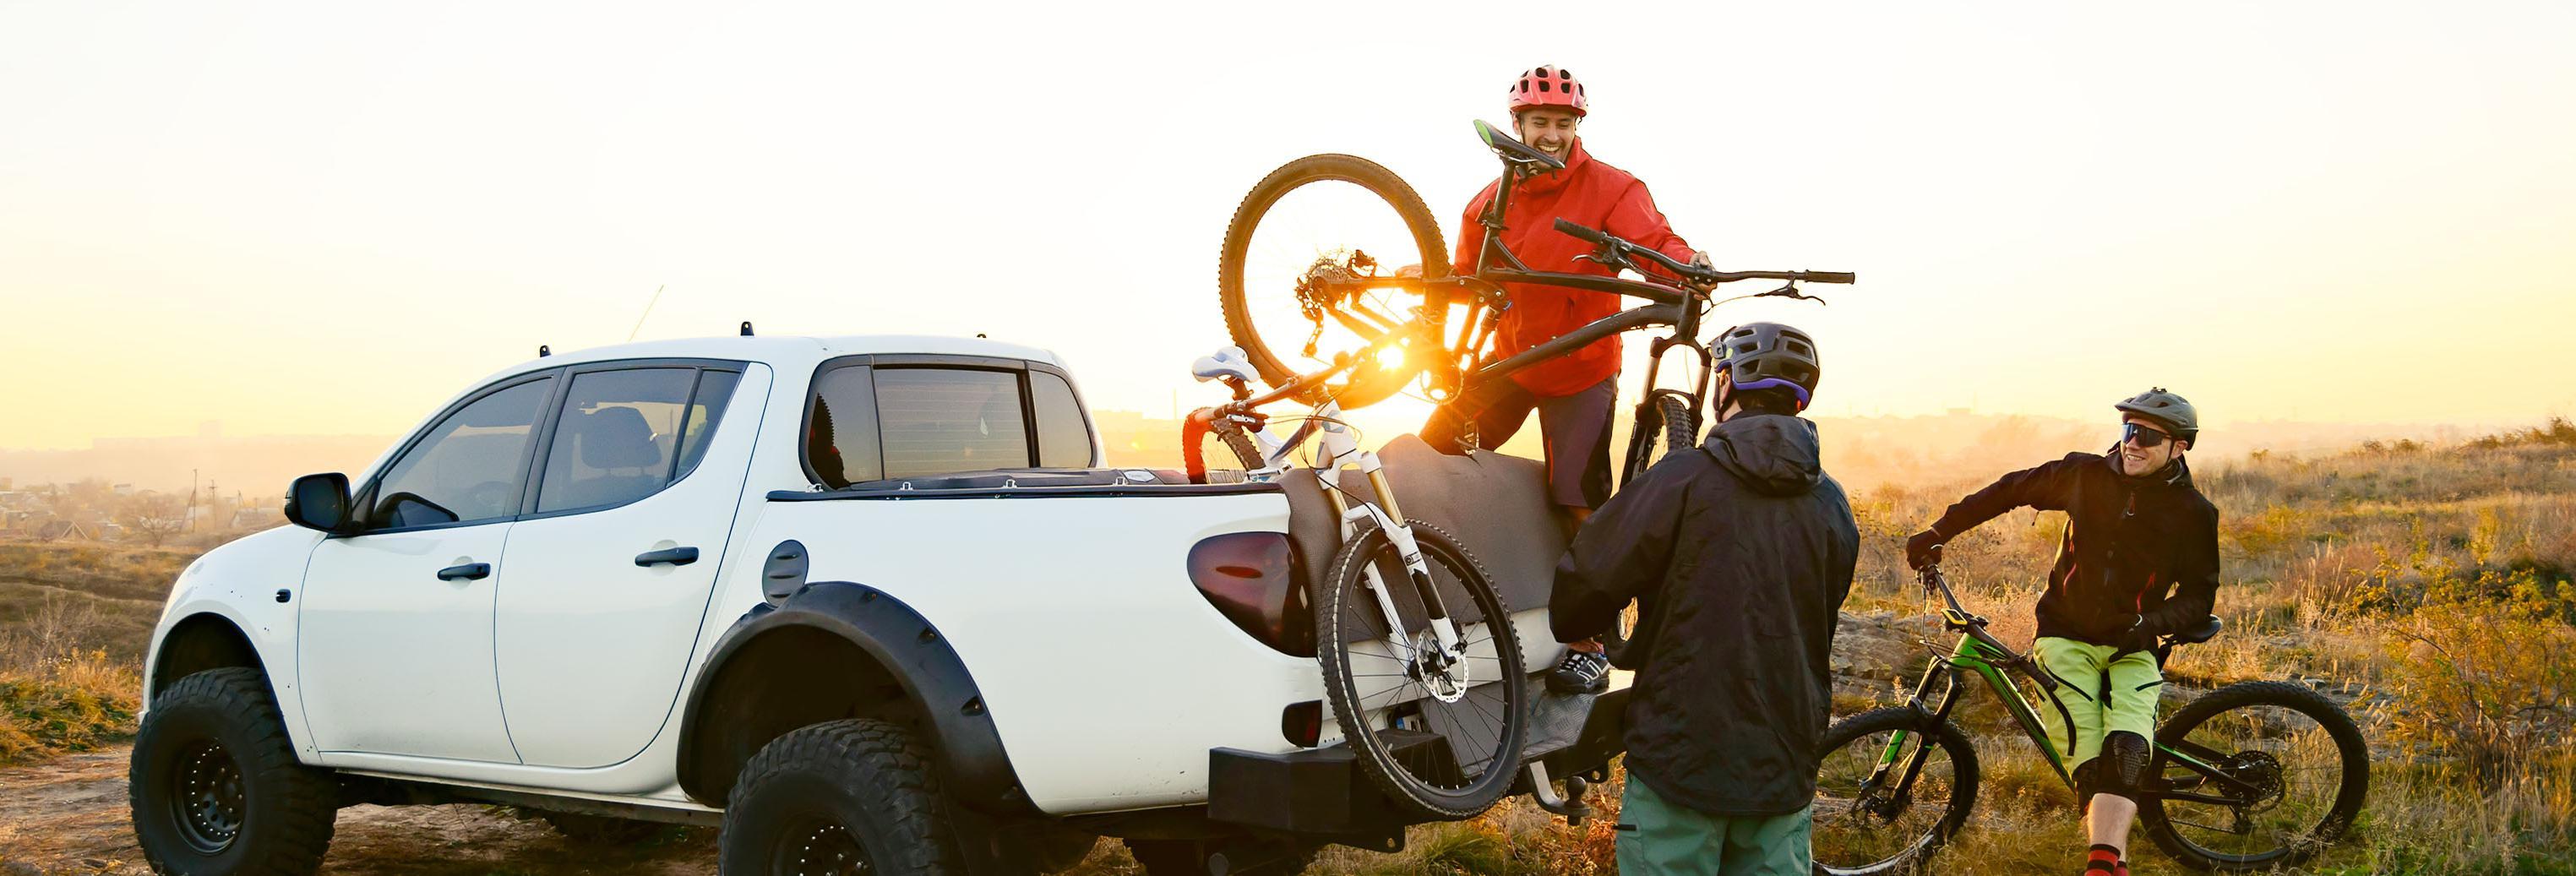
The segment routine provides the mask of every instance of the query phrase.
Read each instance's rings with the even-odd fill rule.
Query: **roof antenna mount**
[[[537,357],[542,358],[547,357],[551,355],[550,346],[541,344],[537,352]]]
[[[740,325],[740,336],[754,336],[753,324],[749,321],[743,321]]]

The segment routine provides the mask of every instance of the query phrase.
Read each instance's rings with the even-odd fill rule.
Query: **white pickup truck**
[[[634,820],[720,824],[724,873],[1022,873],[1067,867],[1103,836],[1122,837],[1153,874],[1293,872],[1323,843],[1398,850],[1406,821],[1358,773],[1324,709],[1305,579],[1339,538],[1310,476],[1273,483],[1190,485],[1169,471],[1109,468],[1074,381],[1050,352],[977,339],[743,337],[634,344],[537,358],[498,372],[442,407],[362,474],[298,478],[283,526],[221,546],[188,567],[175,584],[146,661],[147,706],[131,764],[133,820],[146,857],[162,873],[313,873],[341,805],[494,801],[540,811],[568,833],[614,834]],[[1403,437],[1382,452],[1407,509],[1476,548],[1514,615],[1529,667],[1555,660],[1543,606],[1560,536],[1547,518],[1534,462],[1490,455],[1446,457]],[[1541,721],[1524,761],[1564,777],[1598,772],[1616,750],[1619,691]],[[1570,812],[1553,790],[1535,769],[1522,788]]]

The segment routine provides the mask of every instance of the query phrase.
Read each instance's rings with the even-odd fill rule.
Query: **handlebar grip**
[[[1800,273],[1805,275],[1805,280],[1809,282],[1832,284],[1851,284],[1856,282],[1856,275],[1851,272],[1837,272],[1808,271]]]
[[[1554,229],[1560,232],[1597,245],[1605,243],[1607,239],[1607,235],[1600,231],[1560,218],[1554,221]]]

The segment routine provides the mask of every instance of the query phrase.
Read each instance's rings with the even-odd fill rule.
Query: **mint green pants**
[[[2034,641],[2033,653],[2041,667],[2064,684],[2056,693],[2069,710],[2074,738],[2067,738],[2067,729],[2042,703],[2042,725],[2070,771],[2099,755],[2108,732],[2127,731],[2147,740],[2153,740],[2162,682],[2161,670],[2152,654],[2138,651],[2116,656],[2118,648],[2045,636]]]
[[[1790,814],[1765,817],[1714,817],[1671,803],[1631,776],[1622,797],[1616,844],[1618,873],[1631,876],[1809,876],[1813,868],[1810,841],[1811,807]]]

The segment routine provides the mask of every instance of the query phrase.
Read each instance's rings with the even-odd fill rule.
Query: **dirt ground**
[[[651,842],[608,850],[569,842],[539,820],[517,818],[501,807],[464,804],[406,807],[356,806],[341,810],[323,873],[375,876],[499,876],[503,874],[645,874],[651,876],[713,873],[716,867],[713,829],[671,827]],[[44,762],[0,769],[0,875],[149,874],[135,843],[128,813],[126,774],[129,745],[63,756]]]

